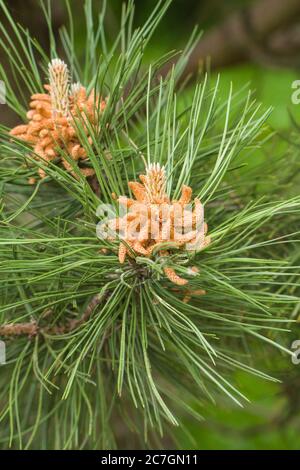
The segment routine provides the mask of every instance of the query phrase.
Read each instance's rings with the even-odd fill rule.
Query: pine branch
[[[255,367],[257,357],[275,347],[283,354],[291,354],[287,342],[287,331],[297,315],[299,304],[299,225],[300,199],[291,177],[300,167],[294,155],[274,155],[274,136],[266,122],[271,110],[261,110],[250,92],[231,87],[225,100],[220,96],[219,83],[203,76],[194,90],[174,92],[187,61],[182,60],[166,79],[155,80],[158,71],[169,55],[159,59],[150,67],[143,65],[145,47],[170,2],[161,2],[139,31],[132,28],[133,3],[124,8],[120,32],[114,42],[107,41],[103,13],[95,23],[91,1],[86,0],[85,11],[88,33],[84,60],[81,64],[77,55],[74,30],[64,29],[61,37],[72,76],[83,84],[88,97],[93,89],[107,101],[104,110],[89,101],[92,119],[83,115],[74,120],[71,133],[86,156],[86,164],[94,176],[86,178],[78,161],[60,138],[59,146],[44,149],[57,151],[57,158],[48,161],[30,141],[8,135],[8,128],[0,127],[1,217],[0,221],[1,333],[4,339],[10,338],[7,363],[0,377],[0,399],[1,445],[23,448],[104,448],[117,446],[115,424],[120,422],[135,432],[143,446],[181,420],[186,413],[198,420],[202,418],[196,409],[210,400],[217,401],[221,392],[240,405],[247,399],[236,386],[234,371],[240,370],[268,381],[273,378]],[[170,236],[166,243],[144,236],[137,244],[130,240],[125,251],[119,239],[97,239],[96,224],[108,222],[97,209],[100,203],[115,205],[118,197],[136,209],[139,202],[147,202],[147,209],[164,201],[172,211],[178,202],[185,211],[192,194],[196,197],[192,219],[203,203],[211,241],[202,251],[188,251],[184,237],[176,245],[175,234],[183,225],[172,219]],[[42,63],[45,71],[49,58],[24,29],[16,24],[1,0],[1,8],[8,17],[17,40],[25,48],[23,57],[13,48],[10,52],[16,80],[26,94],[37,94],[44,75],[37,64]],[[8,103],[24,120],[25,130],[34,114],[38,122],[43,112],[58,125],[57,113],[64,113],[63,122],[69,131],[72,100],[64,93],[68,85],[65,79],[62,89],[66,107],[52,106],[51,92],[36,95],[28,118],[23,111],[28,108],[29,96],[25,96],[24,106],[19,103],[16,83],[8,87]],[[51,11],[44,7],[51,38],[51,58],[56,57],[57,44],[51,30]],[[0,45],[8,52],[11,46],[10,37],[4,34]],[[33,185],[28,180],[46,175]],[[190,241],[198,234],[193,231],[187,235]],[[40,136],[31,122],[38,144]],[[72,88],[74,98],[80,87]],[[135,219],[139,210],[129,215]]]
[[[69,333],[76,329],[84,323],[88,321],[90,317],[98,305],[107,300],[110,294],[108,291],[101,295],[99,294],[95,295],[89,302],[82,316],[78,319],[66,319],[65,325],[59,326],[48,326],[40,327],[36,321],[32,321],[27,323],[21,323],[7,324],[0,326],[0,336],[4,337],[19,336],[27,336],[30,338],[37,336],[52,335],[61,335]]]

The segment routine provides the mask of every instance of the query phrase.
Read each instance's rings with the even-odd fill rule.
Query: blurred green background
[[[172,50],[181,50],[186,44],[196,24],[203,34],[199,53],[195,59],[201,63],[209,57],[212,76],[221,73],[221,88],[225,98],[231,81],[236,90],[249,83],[259,101],[267,107],[272,106],[274,110],[269,122],[276,129],[285,130],[290,127],[290,112],[300,122],[300,106],[293,105],[291,98],[293,92],[292,83],[300,77],[300,0],[205,0],[174,0],[159,26],[146,52],[146,59],[150,61]],[[15,19],[27,27],[46,49],[48,44],[48,31],[39,4],[40,0],[9,0],[9,7]],[[118,32],[123,0],[107,0],[106,25],[113,38]],[[76,39],[79,46],[85,47],[85,29],[82,0],[69,0],[74,15],[76,27]],[[149,15],[158,0],[135,1],[135,26],[142,24]],[[52,1],[52,19],[54,30],[58,33],[60,27],[68,22],[64,2]],[[0,109],[0,120],[10,125],[16,124],[15,119],[3,105]],[[101,11],[103,0],[92,0],[95,16]],[[1,63],[5,63],[9,59],[0,54]],[[197,70],[194,63],[191,67],[193,73]],[[254,31],[258,22],[258,34]]]
[[[274,110],[269,122],[281,137],[288,138],[292,131],[291,114],[300,122],[300,105],[294,105],[291,100],[293,80],[300,79],[300,1],[288,0],[174,0],[166,16],[160,24],[145,58],[149,61],[172,49],[179,49],[184,47],[196,23],[204,33],[202,40],[204,45],[200,52],[210,50],[212,78],[221,73],[221,91],[225,98],[231,81],[236,91],[249,82],[259,101],[266,107],[272,106]],[[242,409],[228,401],[222,401],[217,405],[206,405],[203,413],[207,419],[200,423],[183,418],[184,427],[176,430],[175,437],[178,447],[185,449],[300,449],[300,366],[292,365],[290,358],[280,356],[274,352],[276,364],[267,357],[269,369],[282,380],[282,384],[270,383],[238,373],[237,379],[241,389],[250,399],[250,403]],[[28,27],[43,44],[47,45],[47,29],[42,21],[38,1],[9,0],[9,5],[17,19]],[[108,0],[107,5],[107,25],[112,34],[117,33],[122,5],[122,0]],[[135,22],[140,25],[147,18],[157,0],[137,0]],[[84,26],[81,13],[82,1],[70,0],[79,31],[77,38],[84,48]],[[62,2],[54,1],[53,20],[56,30],[67,21]],[[269,149],[273,152],[282,152],[285,147],[271,143]],[[95,12],[100,10],[103,1],[93,0]],[[299,328],[296,328],[291,340],[300,338]],[[200,54],[198,58],[200,64],[207,59]]]

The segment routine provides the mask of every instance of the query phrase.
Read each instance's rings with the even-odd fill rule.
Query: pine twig
[[[22,336],[24,335],[30,338],[39,335],[50,334],[55,335],[59,335],[68,333],[74,330],[87,321],[90,317],[97,306],[103,301],[107,299],[111,292],[107,291],[103,294],[98,294],[93,297],[90,301],[82,316],[78,319],[69,319],[65,325],[48,326],[40,328],[35,320],[30,322],[25,323],[7,324],[0,326],[0,336],[5,337]]]
[[[30,337],[36,336],[39,330],[38,325],[36,321],[32,321],[30,322],[24,323],[8,324],[2,325],[0,328],[0,336],[6,337],[15,336],[20,336],[27,335]]]

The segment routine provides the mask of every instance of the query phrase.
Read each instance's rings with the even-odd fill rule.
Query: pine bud
[[[59,59],[53,59],[49,64],[48,68],[49,74],[49,81],[51,89],[51,100],[52,114],[54,118],[63,116],[67,117],[69,113],[69,74],[67,65],[63,61]]]

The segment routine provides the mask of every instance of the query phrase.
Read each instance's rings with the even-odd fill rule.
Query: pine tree
[[[51,9],[42,4],[49,28],[50,50],[47,54],[25,28],[16,24],[3,0],[0,4],[12,30],[1,29],[1,45],[10,58],[12,82],[6,83],[8,104],[21,123],[12,130],[1,124],[0,168],[1,180],[1,288],[0,337],[6,343],[7,363],[0,368],[0,440],[2,448],[49,449],[105,449],[123,446],[160,447],[162,436],[170,436],[184,413],[199,421],[205,418],[204,403],[226,396],[242,407],[247,399],[234,383],[233,372],[238,368],[265,380],[277,380],[255,366],[257,355],[290,353],[287,333],[300,300],[297,284],[300,197],[290,179],[300,164],[287,154],[280,157],[264,156],[264,149],[274,134],[266,122],[271,110],[262,110],[250,91],[229,89],[227,100],[220,99],[219,82],[201,74],[192,94],[180,85],[180,77],[198,34],[194,33],[178,62],[164,79],[158,71],[174,54],[168,54],[148,66],[144,59],[145,49],[171,1],[160,1],[143,27],[133,29],[133,2],[124,7],[118,37],[112,42],[105,32],[105,9],[96,17],[90,0],[83,5],[86,21],[86,45],[83,58],[77,49],[75,28],[70,3],[66,2],[70,25],[62,28],[58,45],[51,28]],[[157,224],[154,235],[149,235],[149,209],[154,210]],[[183,232],[183,216],[189,221],[189,231]],[[115,212],[108,222],[104,207]],[[6,71],[1,67],[1,79],[6,81]],[[139,238],[131,236],[133,226]]]

